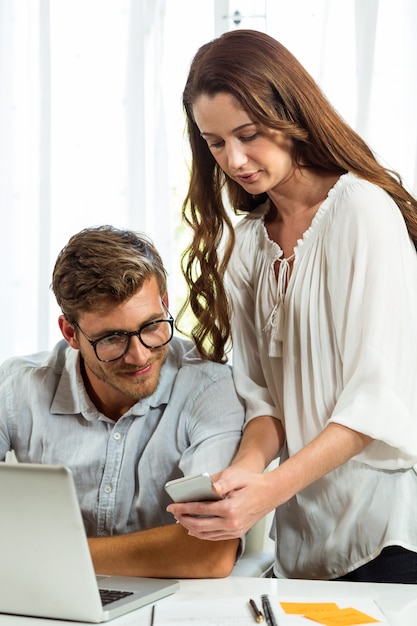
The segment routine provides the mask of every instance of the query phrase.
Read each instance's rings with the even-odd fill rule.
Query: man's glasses
[[[167,319],[153,321],[145,324],[138,330],[130,332],[124,331],[117,331],[96,340],[91,340],[84,332],[77,323],[73,323],[94,349],[97,359],[103,362],[111,362],[120,359],[126,354],[129,349],[131,337],[137,336],[143,346],[149,349],[154,350],[162,347],[169,343],[173,337],[174,325],[174,319],[163,302],[162,303],[169,316]]]

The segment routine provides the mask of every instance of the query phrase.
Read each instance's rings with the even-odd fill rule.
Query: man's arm
[[[239,540],[234,539],[217,542],[207,541],[191,537],[186,529],[179,524],[172,524],[156,528],[124,535],[99,538],[92,538],[88,540],[95,570],[97,574],[107,574],[146,577],[169,578],[220,578],[228,576],[232,570],[235,563]]]

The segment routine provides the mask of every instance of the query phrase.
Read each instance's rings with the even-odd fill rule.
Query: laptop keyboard
[[[121,599],[130,595],[133,595],[133,592],[123,591],[117,590],[99,589],[101,601],[103,606],[107,605],[113,602]]]

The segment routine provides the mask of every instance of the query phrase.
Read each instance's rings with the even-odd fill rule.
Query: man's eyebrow
[[[232,133],[238,132],[243,129],[249,126],[254,126],[256,125],[255,122],[250,122],[241,125],[231,130]],[[200,133],[202,137],[217,136],[219,136],[215,133],[205,132],[204,131]]]

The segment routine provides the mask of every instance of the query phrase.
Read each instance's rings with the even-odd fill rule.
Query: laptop
[[[0,500],[1,504],[0,525],[0,613],[31,616],[98,623],[107,621],[174,593],[179,587],[179,581],[169,579],[141,578],[114,576],[96,576],[94,571],[71,470],[63,466],[15,463],[0,463]],[[101,600],[101,595],[109,595],[114,599],[107,603],[108,599]]]

